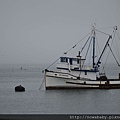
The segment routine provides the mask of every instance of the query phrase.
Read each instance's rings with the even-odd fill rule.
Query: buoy
[[[25,88],[23,86],[19,85],[20,86],[16,86],[15,89],[16,92],[24,92],[25,90]]]

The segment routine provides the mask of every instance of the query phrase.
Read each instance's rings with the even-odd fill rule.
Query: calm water
[[[45,91],[43,87],[40,91],[39,89],[43,79],[43,75],[42,71],[45,67],[45,65],[0,65],[0,113],[3,114],[15,113],[26,114],[32,113],[33,114],[37,114],[62,113],[60,114],[67,113],[81,113],[85,114],[90,113],[99,113],[104,114],[102,113],[107,113],[111,114],[112,113],[119,114],[120,112],[120,89],[102,90],[49,90]],[[120,68],[119,68],[114,65],[109,65],[106,69],[107,75],[112,78],[113,77],[118,77],[118,73],[120,72]],[[22,84],[26,89],[25,93],[24,91],[19,93],[14,91],[15,86]],[[20,69],[22,66],[22,70]]]

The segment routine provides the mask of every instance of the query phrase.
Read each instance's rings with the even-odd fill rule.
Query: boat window
[[[77,60],[77,64],[80,64],[80,60],[78,58]]]
[[[70,61],[70,65],[72,65],[72,58],[70,58],[69,61]]]
[[[77,64],[77,60],[76,62],[74,59],[73,64]]]
[[[64,57],[61,57],[61,62],[68,62],[68,58]]]

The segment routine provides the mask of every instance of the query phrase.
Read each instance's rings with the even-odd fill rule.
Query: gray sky
[[[97,27],[100,28],[118,25],[117,26],[120,28],[120,0],[0,0],[0,63],[51,63],[62,54],[62,53],[70,48],[89,32],[90,32],[91,26],[95,21]]]

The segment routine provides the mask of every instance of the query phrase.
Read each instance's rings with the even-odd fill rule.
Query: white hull
[[[50,71],[46,71],[45,74],[45,88],[48,89],[67,89],[74,88],[72,89],[76,88],[74,89],[81,88],[79,89],[86,88],[95,89],[99,88],[97,89],[102,88],[120,88],[120,81],[119,79],[113,80],[109,80],[109,84],[106,80],[99,81],[101,80],[92,80],[84,78],[78,79],[77,78],[77,77],[70,74],[57,72]]]

